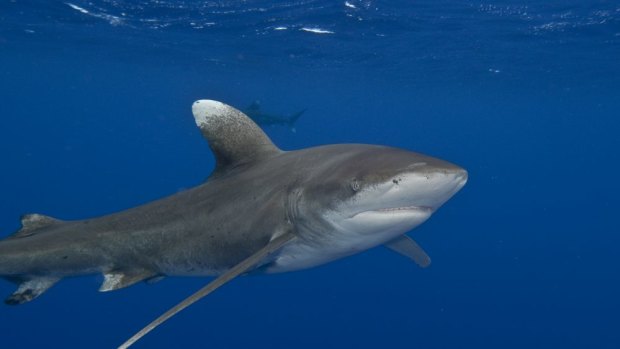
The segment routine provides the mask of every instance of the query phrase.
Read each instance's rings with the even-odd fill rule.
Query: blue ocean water
[[[4,237],[19,228],[19,216],[33,211],[64,219],[79,219],[114,212],[169,195],[202,182],[213,168],[214,160],[190,113],[194,99],[216,99],[242,108],[259,99],[265,111],[285,115],[306,108],[293,133],[288,127],[268,126],[265,130],[283,150],[346,142],[385,144],[417,151],[458,163],[469,171],[469,183],[425,224],[410,233],[434,259],[430,268],[423,269],[382,247],[304,272],[239,278],[183,312],[139,342],[137,348],[620,348],[620,272],[618,211],[620,154],[620,4],[616,1],[388,1],[352,0],[228,1],[116,0],[11,1],[0,2],[0,194],[0,230]],[[0,348],[110,348],[119,345],[133,333],[208,281],[200,278],[169,278],[154,285],[141,284],[115,292],[98,293],[101,275],[63,280],[35,301],[18,307],[0,307]],[[2,280],[0,292],[8,296],[15,286]]]

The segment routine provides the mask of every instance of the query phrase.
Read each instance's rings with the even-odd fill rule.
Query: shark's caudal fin
[[[12,295],[5,299],[5,303],[9,305],[19,305],[30,301],[38,297],[54,285],[54,284],[61,279],[57,277],[38,277],[26,279],[15,278],[7,277],[8,280],[19,284],[18,288]]]
[[[217,164],[213,175],[217,176],[231,168],[261,160],[281,153],[280,149],[275,146],[269,138],[250,118],[240,111],[230,106],[220,102],[211,100],[200,100],[193,103],[192,110],[197,125],[208,142],[216,158]]]
[[[292,132],[296,132],[295,125],[295,124],[300,117],[305,113],[306,109],[304,109],[290,116],[288,120],[288,125]]]
[[[5,299],[5,303],[9,305],[16,305],[25,303],[30,301],[41,295],[56,283],[61,278],[48,276],[2,276],[7,280],[19,285],[17,289],[12,295]],[[48,231],[48,228],[56,226],[63,223],[63,221],[47,216],[39,214],[29,214],[22,216],[21,221],[22,227],[6,239],[21,239]]]

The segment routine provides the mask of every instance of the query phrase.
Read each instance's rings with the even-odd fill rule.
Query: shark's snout
[[[468,172],[464,169],[457,167],[456,169],[451,172],[451,174],[453,177],[453,181],[455,185],[455,192],[459,191],[467,182],[468,180]]]
[[[402,176],[403,178],[400,184],[407,193],[411,200],[418,206],[428,207],[435,211],[455,194],[466,184],[468,177],[467,171],[455,165],[442,163],[442,166],[429,166],[423,169],[420,172],[416,171]]]

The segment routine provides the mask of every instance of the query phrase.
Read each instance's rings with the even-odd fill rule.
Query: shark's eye
[[[360,183],[357,179],[353,179],[350,184],[351,188],[353,191],[357,191],[360,190],[360,186],[361,187]]]

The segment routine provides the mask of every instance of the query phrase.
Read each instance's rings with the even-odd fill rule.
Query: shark
[[[260,101],[255,101],[242,111],[256,123],[263,126],[278,125],[288,126],[292,132],[296,132],[295,124],[300,117],[305,113],[306,109],[301,110],[291,115],[287,116],[283,116],[265,113],[261,109]]]
[[[199,186],[133,208],[99,217],[69,221],[38,214],[24,214],[18,231],[0,241],[0,277],[16,284],[18,289],[4,300],[7,305],[23,304],[40,296],[63,278],[92,274],[103,274],[103,281],[99,290],[105,292],[121,289],[143,281],[154,282],[168,276],[210,276],[215,277],[202,288],[163,314],[120,345],[121,349],[127,348],[174,315],[240,275],[287,272],[311,268],[382,245],[424,267],[430,265],[430,257],[407,233],[429,219],[433,213],[464,186],[468,178],[467,170],[448,162],[407,150],[386,146],[362,144],[333,144],[288,151],[279,149],[255,122],[234,107],[215,100],[198,100],[191,106],[195,122],[215,156],[216,164],[211,176]]]

